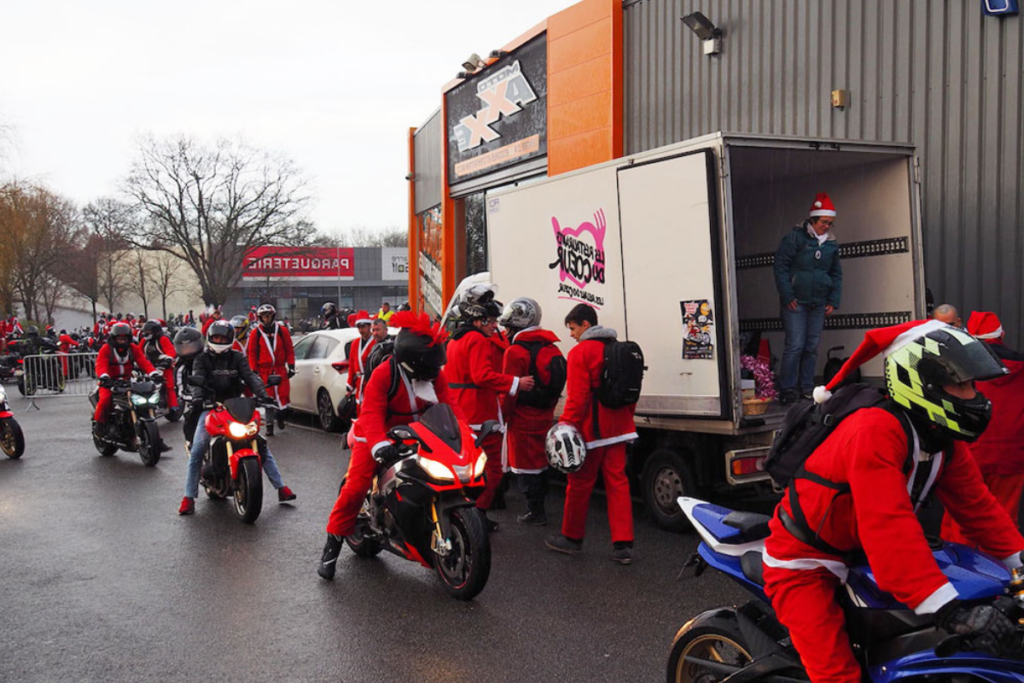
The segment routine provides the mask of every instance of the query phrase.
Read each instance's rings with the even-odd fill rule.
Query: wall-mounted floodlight
[[[465,70],[469,72],[473,72],[486,66],[486,64],[477,53],[472,53],[462,65]]]
[[[688,28],[693,31],[702,42],[705,55],[715,55],[721,53],[721,41],[722,31],[718,28],[704,15],[700,11],[683,16],[681,19]]]
[[[511,53],[503,50],[492,50],[490,53],[490,58],[499,59],[507,56]]]

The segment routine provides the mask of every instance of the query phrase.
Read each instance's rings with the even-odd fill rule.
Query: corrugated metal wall
[[[443,144],[443,131],[439,109],[414,133],[415,174],[415,210],[417,214],[441,203],[442,195],[442,166],[441,155]]]
[[[1021,275],[1024,221],[1024,19],[983,17],[981,0],[627,0],[624,4],[624,152],[638,152],[718,130],[878,141],[911,141],[917,148],[922,166],[926,278],[938,301],[954,302],[963,311],[995,310],[1003,319],[1012,346],[1024,349],[1024,279]],[[703,56],[701,42],[679,19],[692,11],[701,11],[723,30],[723,53],[717,57]],[[845,112],[830,107],[831,90],[846,89],[850,98]]]

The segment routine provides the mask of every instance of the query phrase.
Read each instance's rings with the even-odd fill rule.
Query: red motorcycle
[[[496,421],[487,422],[476,440],[467,425],[459,423],[449,405],[439,404],[428,409],[417,423],[391,428],[387,437],[400,449],[401,459],[382,467],[357,519],[355,532],[346,538],[346,543],[359,556],[372,557],[385,550],[435,570],[448,594],[463,600],[470,600],[482,591],[488,579],[491,563],[489,540],[481,515],[475,506],[475,499],[485,488],[484,469],[486,458],[480,448],[482,438],[500,429]]]
[[[19,459],[24,452],[25,446],[24,436],[20,426],[13,416],[8,401],[5,388],[0,384],[0,447],[8,458]]]
[[[255,398],[240,397],[228,399],[211,408],[205,420],[205,427],[211,438],[209,447],[204,455],[200,478],[200,483],[210,498],[221,499],[232,496],[235,510],[244,523],[254,523],[262,511],[263,491],[263,476],[261,459],[259,454],[261,441],[260,428],[264,421]],[[268,387],[280,382],[279,377],[271,375]]]

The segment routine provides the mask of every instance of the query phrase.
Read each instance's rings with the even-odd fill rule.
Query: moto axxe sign
[[[446,113],[448,148],[449,180],[452,184],[546,154],[546,39],[543,35],[530,41],[510,55],[499,60],[476,76],[457,86],[446,94]]]

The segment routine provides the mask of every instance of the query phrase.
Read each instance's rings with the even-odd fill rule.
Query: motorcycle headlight
[[[484,471],[487,461],[487,456],[484,452],[479,457],[474,466],[473,473],[473,477],[474,479],[482,475]]]
[[[246,437],[248,434],[248,425],[237,422],[231,422],[228,428],[229,433],[233,438],[240,439]]]
[[[131,394],[131,401],[133,405],[144,405],[148,403],[149,399],[145,396],[136,394]]]
[[[251,437],[256,435],[258,431],[258,423],[255,421],[249,423],[246,427],[246,435]]]
[[[4,386],[0,385],[0,403],[5,402],[6,402],[7,399],[6,394],[6,390],[2,387]]]
[[[149,403],[154,404],[158,404],[160,399],[160,395],[158,394],[154,394],[148,398]]]
[[[440,463],[429,458],[419,457],[419,464],[430,477],[437,480],[454,480],[453,472],[447,467]]]

